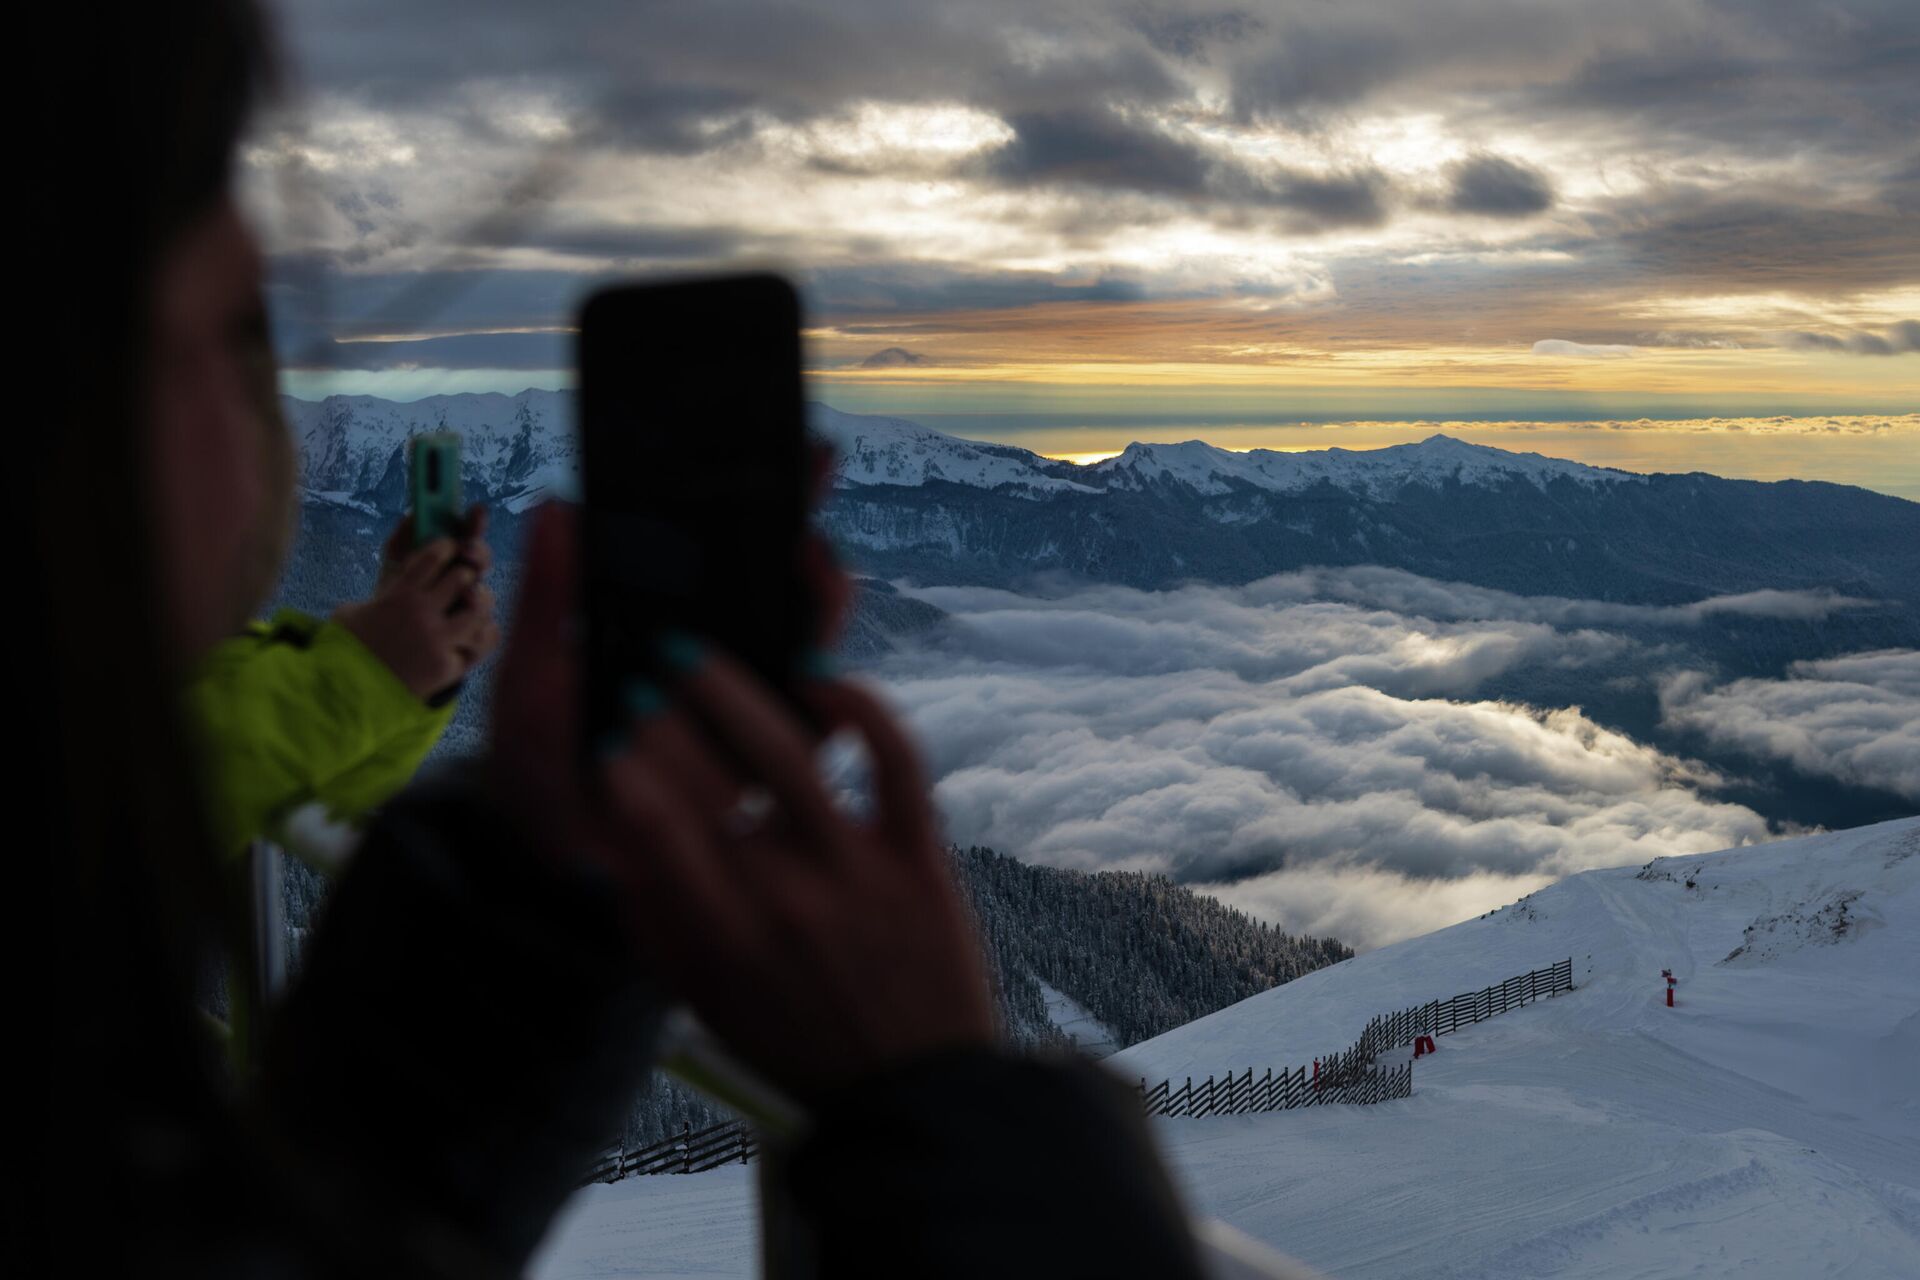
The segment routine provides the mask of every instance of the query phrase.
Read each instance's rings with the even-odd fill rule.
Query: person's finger
[[[382,545],[382,564],[396,564],[402,561],[412,548],[413,542],[411,517],[402,515],[396,523]]]
[[[483,617],[469,624],[469,628],[451,642],[458,649],[475,651],[483,656],[497,644],[500,633],[497,622],[492,617]]]
[[[490,524],[490,509],[483,504],[477,504],[467,510],[459,540],[460,547],[459,558],[474,567],[476,571],[483,576],[490,571],[494,559],[492,550],[485,538],[486,531]]]
[[[742,782],[727,766],[684,713],[672,710],[649,717],[634,730],[634,750],[651,762],[656,773],[681,795],[709,828],[721,831],[737,808],[744,788]]]
[[[458,548],[453,539],[444,537],[434,539],[408,556],[402,566],[399,582],[409,589],[424,590],[439,579],[457,556]]]
[[[634,906],[649,917],[648,924],[654,929],[675,918],[682,925],[731,935],[750,906],[737,885],[731,885],[721,858],[716,857],[706,832],[690,807],[657,777],[645,755],[635,748],[617,757],[603,769],[604,817],[596,843],[608,868],[636,889]]]
[[[496,597],[492,589],[483,584],[477,584],[464,594],[450,613],[445,616],[448,638],[454,645],[470,645],[493,622]]]
[[[479,621],[493,618],[497,608],[497,593],[484,582],[476,582],[463,594],[458,602],[461,611],[455,616],[468,620],[467,625],[473,625]]]
[[[469,538],[461,541],[457,561],[471,568],[479,576],[484,577],[493,568],[494,556],[490,545],[483,540]]]
[[[837,858],[844,851],[852,832],[835,807],[821,779],[810,735],[793,715],[740,664],[722,654],[711,654],[685,675],[677,689],[678,695],[745,771],[747,780],[765,786],[800,833],[828,858]]]
[[[803,695],[830,730],[851,729],[867,743],[877,804],[877,823],[888,839],[903,853],[918,854],[935,846],[937,833],[930,791],[917,749],[894,715],[869,691],[846,681],[822,681],[806,685]]]
[[[424,589],[426,602],[441,614],[451,613],[467,599],[476,586],[479,577],[472,568],[464,563],[456,561],[450,565],[440,577]]]

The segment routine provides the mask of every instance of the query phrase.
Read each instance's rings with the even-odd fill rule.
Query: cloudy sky
[[[1557,671],[1575,689],[1622,678],[1658,679],[1664,722],[1701,743],[1920,802],[1920,652],[1888,651],[1798,664],[1781,679],[1728,679],[1671,665],[1662,648],[1713,618],[1812,620],[1873,605],[1827,593],[1766,591],[1665,608],[1516,595],[1374,567],[1286,573],[1241,587],[1190,586],[1158,593],[1096,585],[1046,599],[981,588],[924,588],[913,593],[953,613],[957,624],[873,668],[924,742],[950,837],[1054,865],[1163,871],[1295,931],[1331,934],[1363,949],[1428,931],[1512,901],[1571,872],[1734,846],[1779,835],[1759,813],[1727,797],[1736,779],[1598,724],[1579,710],[1526,705],[1492,696],[1488,687],[1524,669]]]
[[[1920,396],[1920,6],[1909,0],[1294,0],[1284,3],[1034,0],[499,4],[470,0],[293,0],[278,5],[294,94],[247,153],[248,183],[269,227],[290,390],[394,395],[565,384],[571,312],[585,289],[614,276],[770,263],[804,281],[816,394],[843,409],[893,412],[1062,454],[1100,454],[1136,438],[1200,435],[1230,443],[1326,443],[1297,424],[1351,423],[1338,443],[1388,443],[1399,420],[1690,420],[1685,433],[1640,426],[1631,448],[1649,464],[1749,473],[1749,455],[1784,473],[1868,478],[1913,449]],[[1781,421],[1771,454],[1712,422]],[[1555,451],[1585,457],[1608,433],[1588,431]]]

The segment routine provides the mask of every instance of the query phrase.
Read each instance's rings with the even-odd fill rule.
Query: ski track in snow
[[[1293,1065],[1350,1043],[1371,1015],[1472,989],[1573,955],[1576,990],[1439,1038],[1439,1054],[1416,1064],[1414,1097],[1381,1105],[1155,1122],[1163,1148],[1192,1205],[1342,1280],[1679,1280],[1683,1277],[1879,1280],[1920,1274],[1920,818],[1723,852],[1577,875],[1498,912],[1319,971],[1122,1052],[1110,1061],[1130,1080]],[[618,1275],[751,1276],[754,1266],[750,1177],[733,1169],[716,1175],[638,1179],[580,1194],[537,1265],[543,1279]],[[1751,923],[1804,918],[1800,934],[1770,933],[1771,955],[1726,962]],[[1837,937],[1819,907],[1850,894],[1850,923]],[[1679,976],[1678,1008],[1665,1009],[1661,968]]]
[[[1118,1050],[1118,1043],[1113,1032],[1090,1011],[1071,997],[1044,982],[1038,982],[1050,1022],[1066,1035],[1080,1051],[1094,1058],[1105,1058]]]

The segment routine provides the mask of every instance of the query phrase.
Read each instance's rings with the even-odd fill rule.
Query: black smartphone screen
[[[662,667],[659,640],[664,632],[678,631],[735,656],[779,692],[792,689],[796,665],[814,638],[812,598],[799,573],[799,551],[807,520],[808,480],[800,360],[800,310],[793,287],[775,275],[746,276],[620,287],[597,293],[584,305],[579,328],[580,420],[582,440],[585,742],[591,751],[629,725],[628,690],[639,679],[663,689],[671,677]]]

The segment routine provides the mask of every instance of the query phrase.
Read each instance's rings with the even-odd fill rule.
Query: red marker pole
[[[1666,1005],[1669,1009],[1674,1007],[1674,993],[1677,981],[1671,970],[1663,970],[1662,975],[1666,980]]]

